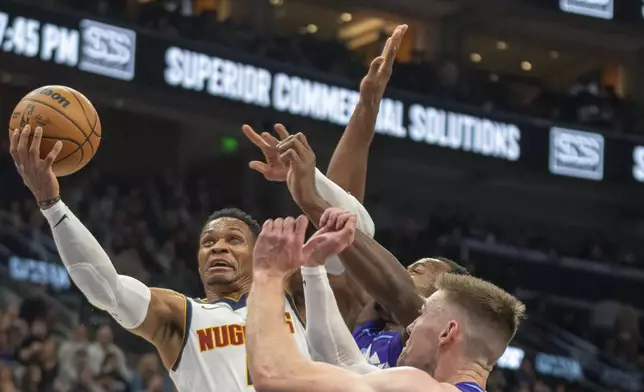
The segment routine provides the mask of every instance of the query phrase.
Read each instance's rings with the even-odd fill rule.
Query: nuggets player
[[[56,154],[52,153],[44,160],[39,157],[42,129],[37,129],[29,146],[31,130],[28,125],[21,131],[15,130],[11,137],[10,152],[27,187],[31,190],[50,226],[62,260],[75,284],[93,305],[108,312],[120,325],[152,343],[157,349],[179,391],[253,391],[252,381],[247,371],[245,342],[246,298],[251,286],[253,248],[260,229],[257,223],[239,209],[219,210],[208,219],[200,235],[198,256],[199,270],[206,294],[205,300],[191,299],[171,290],[159,288],[149,288],[134,278],[118,274],[106,253],[89,231],[60,199],[58,181],[51,168]],[[300,355],[308,356],[304,327],[291,298],[285,291],[283,298],[284,322],[295,339]],[[364,210],[358,216],[366,216]]]

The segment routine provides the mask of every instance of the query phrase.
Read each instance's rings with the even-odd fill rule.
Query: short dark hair
[[[458,275],[471,275],[467,269],[463,266],[452,260],[448,258],[442,257],[435,257],[435,259],[447,264],[450,268],[449,274],[450,273]]]
[[[214,220],[221,218],[232,218],[237,219],[245,223],[255,238],[258,237],[261,231],[261,227],[257,221],[252,218],[252,216],[238,208],[225,208],[213,212],[208,218],[204,226],[204,227]]]

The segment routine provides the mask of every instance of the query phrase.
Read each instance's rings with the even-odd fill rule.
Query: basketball
[[[58,140],[64,144],[62,150],[54,162],[53,167],[54,174],[59,177],[71,174],[83,168],[94,156],[99,146],[101,139],[101,126],[98,114],[91,102],[81,93],[71,88],[63,86],[44,86],[29,93],[18,103],[12,113],[9,126],[9,135],[16,129],[22,130],[28,123],[31,128],[31,136],[37,127],[41,127],[43,131],[40,153],[41,158],[45,158]]]

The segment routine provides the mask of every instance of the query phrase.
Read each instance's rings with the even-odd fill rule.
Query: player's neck
[[[206,297],[207,301],[213,301],[218,300],[224,298],[231,298],[237,300],[243,295],[250,291],[250,284],[245,284],[242,282],[223,285],[210,285],[205,287]]]
[[[439,368],[436,372],[436,379],[440,381],[454,385],[465,382],[474,383],[484,388],[487,383],[489,372],[484,369],[480,366],[476,364],[471,364],[470,366],[450,372],[443,372],[443,377],[439,377]]]

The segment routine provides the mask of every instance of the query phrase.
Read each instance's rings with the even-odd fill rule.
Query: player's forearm
[[[310,361],[301,355],[289,330],[284,320],[284,300],[285,284],[283,278],[267,275],[261,272],[253,275],[253,282],[248,301],[248,314],[246,331],[249,366],[254,385],[259,391],[264,386],[273,385],[281,380],[287,379],[297,373],[299,368],[306,366]]]
[[[50,225],[59,254],[73,281],[93,305],[108,312],[126,328],[132,329],[137,327],[144,321],[151,295],[149,288],[133,278],[119,275],[105,251],[89,231],[61,200],[49,209],[42,211]]]
[[[378,242],[361,232],[357,230],[354,242],[341,253],[340,257],[351,276],[381,305],[402,325],[408,325],[416,318],[422,306],[422,301],[418,296],[413,282],[409,274],[396,257],[384,248]]]
[[[345,368],[353,373],[364,374],[379,370],[370,365],[363,357],[350,331],[345,325],[327,276],[325,268],[321,267],[302,267],[302,274],[304,281],[304,287],[308,326],[306,331],[308,344],[311,351],[317,355],[314,359]]]
[[[366,101],[361,99],[358,103],[340,140],[331,158],[327,173],[329,178],[361,202],[364,200],[368,154],[374,136],[379,106],[379,102]]]

